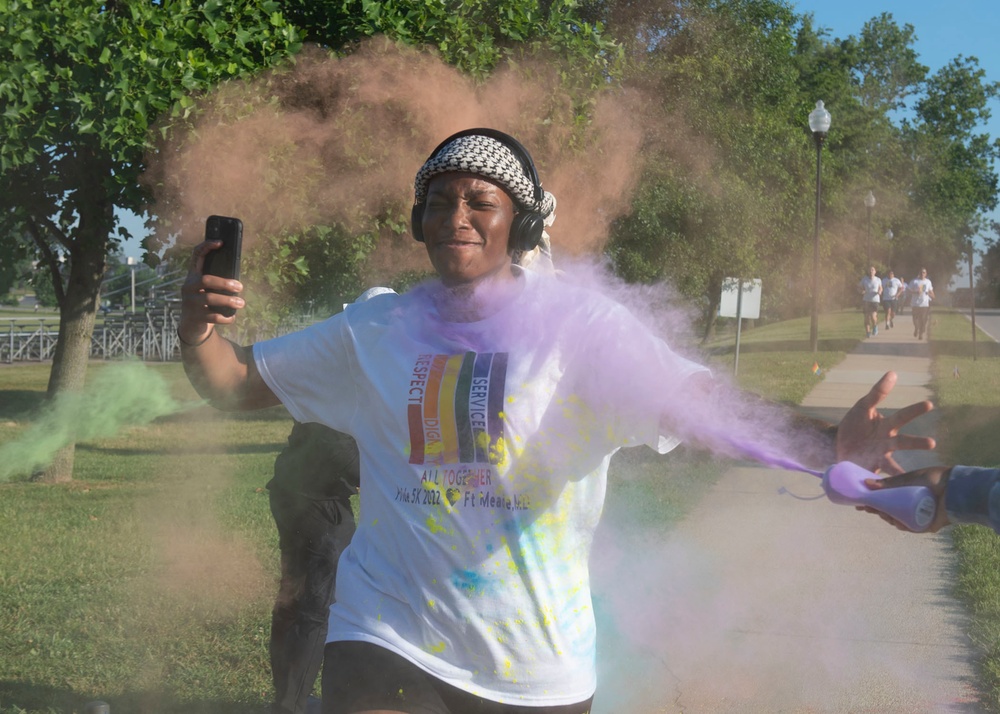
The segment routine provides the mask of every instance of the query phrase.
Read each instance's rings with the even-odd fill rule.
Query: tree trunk
[[[100,290],[100,273],[96,279],[82,280],[75,286],[73,274],[77,272],[75,260],[64,302],[60,306],[60,329],[48,385],[47,396],[50,401],[54,399],[61,393],[82,391],[85,384],[86,373]],[[40,481],[51,483],[72,481],[75,445],[71,443],[60,450],[49,467],[35,478]]]
[[[718,313],[721,300],[722,283],[722,279],[719,275],[714,275],[709,279],[708,294],[708,302],[707,309],[704,316],[704,328],[701,341],[703,345],[714,338],[717,324]]]
[[[60,319],[59,336],[48,383],[47,396],[50,401],[65,392],[78,392],[83,390],[90,353],[92,337],[99,305],[101,285],[114,224],[113,205],[105,190],[105,182],[110,182],[110,172],[95,170],[77,193],[76,204],[79,220],[69,253],[70,271],[60,303]],[[39,481],[51,483],[71,481],[74,461],[75,444],[69,444],[57,453],[51,465],[34,478]]]

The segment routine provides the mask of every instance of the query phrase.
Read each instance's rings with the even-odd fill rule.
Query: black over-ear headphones
[[[531,156],[521,143],[511,136],[503,132],[488,128],[474,128],[461,131],[450,136],[440,143],[428,157],[428,161],[438,154],[444,147],[456,139],[466,136],[477,135],[492,138],[509,148],[520,163],[533,185],[533,198],[536,206],[541,206],[544,198],[544,192]],[[529,251],[538,246],[541,240],[544,227],[544,217],[537,211],[520,209],[515,215],[512,223],[510,235],[510,245],[514,250]],[[422,219],[426,203],[420,203],[413,206],[411,213],[411,228],[414,238],[423,243]]]

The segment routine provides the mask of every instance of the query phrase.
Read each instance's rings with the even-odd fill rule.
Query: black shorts
[[[869,313],[873,312],[877,312],[879,308],[879,302],[874,302],[864,301],[864,312]]]
[[[437,679],[402,657],[382,647],[366,642],[340,641],[326,644],[322,680],[323,714],[350,714],[372,710],[385,710],[410,714],[589,714],[593,698],[576,704],[557,706],[522,706],[506,704],[480,698]]]
[[[891,309],[891,310],[895,311],[896,304],[896,300],[882,300],[882,304],[886,312]]]

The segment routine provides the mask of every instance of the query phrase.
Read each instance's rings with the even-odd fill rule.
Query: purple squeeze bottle
[[[843,461],[828,468],[822,476],[822,486],[828,497],[834,503],[845,505],[860,505],[869,506],[901,522],[912,531],[919,532],[926,530],[933,520],[936,513],[936,501],[931,491],[925,486],[911,486],[877,490],[870,490],[863,481],[869,478],[878,479],[877,475],[851,462]]]

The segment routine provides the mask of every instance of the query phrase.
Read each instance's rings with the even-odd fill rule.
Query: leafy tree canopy
[[[282,7],[285,14],[304,31],[306,39],[339,51],[347,51],[359,40],[380,34],[407,45],[436,47],[445,61],[473,77],[484,78],[505,59],[515,58],[525,52],[550,51],[571,62],[575,69],[595,82],[601,82],[614,73],[621,54],[621,46],[606,33],[600,19],[586,12],[586,4],[571,0],[463,0],[456,2],[417,2],[407,0],[282,0]]]
[[[147,208],[139,182],[144,154],[151,145],[148,131],[157,116],[170,116],[160,129],[169,133],[172,122],[184,122],[193,107],[193,96],[218,83],[283,60],[299,47],[299,34],[282,16],[275,0],[249,0],[242,2],[175,0],[155,4],[144,0],[0,0],[0,134],[5,137],[0,149],[0,256],[10,256],[26,235],[49,272],[61,311],[60,334],[49,383],[49,393],[82,388],[106,257],[126,232],[117,226],[116,207],[142,214]],[[54,467],[54,480],[69,478],[72,451]]]
[[[821,303],[835,306],[838,295],[851,295],[868,249],[878,264],[901,259],[907,272],[922,264],[936,265],[940,280],[956,262],[966,238],[996,201],[996,143],[978,133],[997,90],[972,59],[959,58],[930,78],[914,49],[916,30],[883,13],[866,22],[858,35],[834,39],[808,15],[799,16],[785,0],[679,0],[669,3],[629,0],[588,3],[588,11],[604,18],[612,31],[625,26],[636,41],[621,40],[627,48],[628,66],[625,81],[649,92],[656,104],[646,159],[645,184],[636,196],[632,215],[616,223],[610,253],[617,268],[632,279],[655,280],[669,276],[687,295],[705,307],[706,324],[713,319],[719,275],[753,274],[765,278],[765,298],[805,308],[803,282],[792,278],[809,270],[814,202],[815,147],[805,121],[817,100],[822,99],[835,118],[822,152],[821,252],[829,295]],[[878,201],[869,226],[863,198],[871,189]],[[893,230],[893,246],[884,236]]]
[[[196,94],[222,81],[247,74],[287,56],[300,46],[296,30],[283,19],[274,0],[250,2],[192,1],[153,3],[137,0],[0,0],[4,25],[0,30],[0,57],[5,71],[0,78],[0,132],[6,137],[0,149],[0,207],[48,227],[64,246],[74,239],[74,196],[86,183],[99,183],[103,197],[113,205],[143,214],[146,204],[137,179],[143,169],[143,155],[150,145],[148,131],[154,119],[164,114],[179,122],[189,117]],[[163,122],[160,131],[169,131],[171,122]]]

